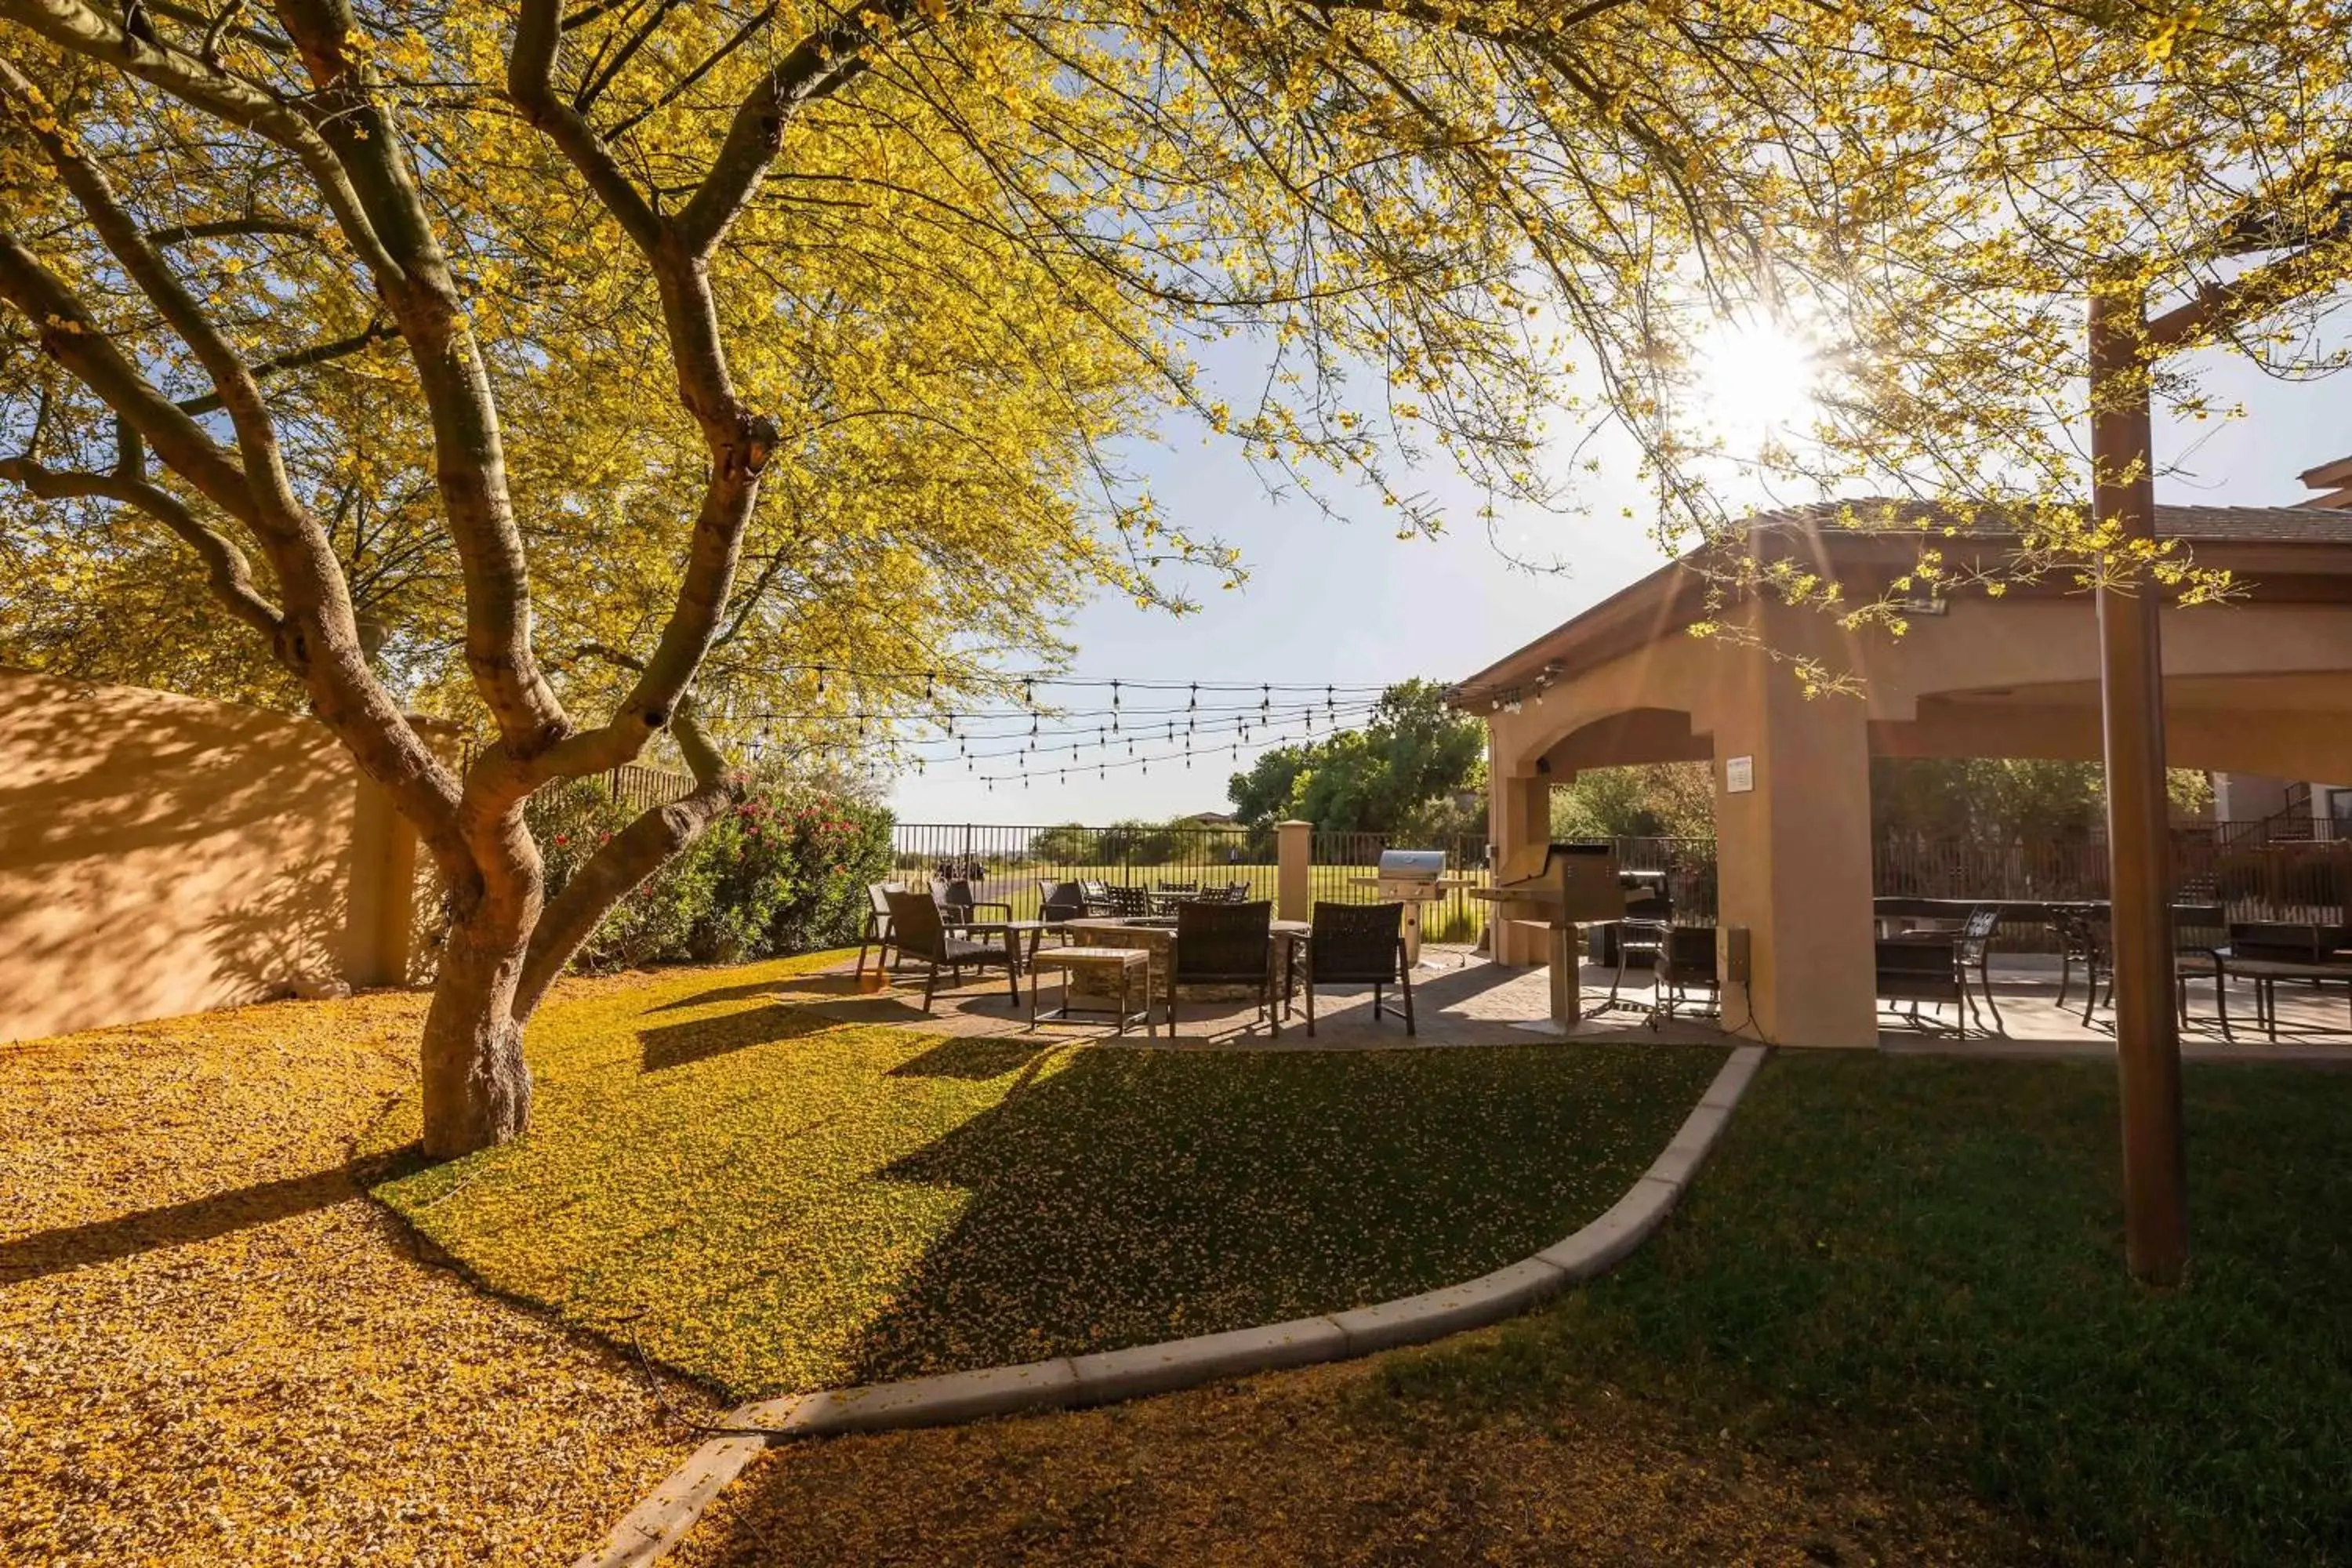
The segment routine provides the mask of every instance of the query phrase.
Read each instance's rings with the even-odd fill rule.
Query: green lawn
[[[1136,1343],[1344,1308],[1477,1275],[1559,1238],[1612,1204],[1669,1139],[1723,1058],[1720,1050],[1650,1046],[1260,1054],[1094,1048],[1045,1037],[963,1041],[894,1028],[832,1026],[793,1005],[838,984],[795,961],[612,985],[549,1008],[528,1037],[538,1087],[530,1134],[512,1145],[389,1183],[377,1193],[487,1282],[741,1395],[893,1377]]]
[[[1393,1359],[1355,1418],[1386,1428],[1402,1420],[1456,1430],[1620,1392],[1655,1405],[1685,1428],[1726,1434],[1780,1459],[1859,1465],[1897,1494],[1970,1493],[2018,1524],[2021,1558],[2150,1563],[2352,1563],[2352,1077],[2250,1067],[2189,1069],[2194,1270],[2189,1289],[2156,1294],[2128,1282],[2121,1265],[2115,1075],[2110,1068],[1782,1055],[1769,1067],[1675,1221],[1620,1273],[1494,1335]]]

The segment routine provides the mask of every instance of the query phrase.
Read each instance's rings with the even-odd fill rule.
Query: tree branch
[[[358,333],[255,363],[249,373],[257,382],[284,372],[335,361],[359,352],[375,342],[398,339],[400,334],[396,326],[378,320]],[[216,394],[181,401],[177,406],[192,416],[213,412],[223,405]]]
[[[743,797],[744,781],[726,770],[722,757],[698,723],[690,699],[685,699],[671,728],[698,786],[683,798],[646,811],[599,848],[545,908],[531,936],[515,995],[514,1013],[519,1022],[527,1020],[552,983],[613,909]]]
[[[315,240],[318,232],[311,226],[293,220],[252,216],[163,227],[148,231],[145,237],[149,244],[158,247],[170,247],[205,238],[275,235]]]
[[[0,59],[0,100],[39,145],[110,253],[204,366],[236,431],[247,484],[260,524],[268,531],[289,534],[296,530],[299,509],[274,426],[250,370],[121,205],[104,174],[64,134],[42,93],[7,60]]]
[[[14,480],[42,500],[103,499],[145,512],[191,546],[204,563],[212,592],[236,616],[266,637],[281,662],[287,662],[284,619],[256,588],[248,560],[228,538],[203,523],[178,497],[128,471],[127,462],[110,474],[52,470],[29,457],[0,459],[0,478]]]
[[[266,531],[244,471],[194,420],[150,383],[88,315],[75,297],[9,229],[0,226],[0,293],[31,323],[42,352],[76,375],[154,447],[163,459],[225,512],[259,532]]]
[[[215,119],[249,131],[292,154],[310,175],[353,250],[383,288],[398,284],[402,271],[382,242],[341,162],[304,115],[257,84],[215,68],[168,45],[133,38],[102,13],[79,0],[0,0],[0,15],[22,25],[59,47],[147,82]]]

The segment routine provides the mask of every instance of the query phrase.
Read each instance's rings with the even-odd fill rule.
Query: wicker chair
[[[1412,1036],[1416,1029],[1409,968],[1404,962],[1402,903],[1353,904],[1318,902],[1313,905],[1306,984],[1307,1028],[1310,1038],[1315,1035],[1315,992],[1321,984],[1370,984],[1372,988],[1372,1013],[1376,1021],[1383,1015],[1383,989],[1391,984],[1401,987],[1407,1034]]]
[[[1049,922],[1057,922],[1082,918],[1089,913],[1089,902],[1082,883],[1074,881],[1052,881],[1040,879],[1036,884],[1039,894],[1039,920]]]
[[[906,889],[903,883],[885,881],[867,885],[870,906],[863,930],[854,977],[861,977],[868,946],[876,947],[877,971],[887,969],[889,953],[893,945],[891,918],[887,894],[893,891],[903,892]]]
[[[950,971],[951,984],[960,983],[961,967],[1001,965],[1006,969],[1011,999],[1018,1005],[1017,964],[1006,945],[971,941],[948,931],[938,904],[929,895],[905,890],[886,892],[893,943],[902,957],[922,961],[929,966],[924,990],[924,1013],[929,1016],[940,968]]]
[[[934,883],[933,896],[940,910],[943,922],[950,929],[966,929],[990,921],[991,917],[982,912],[989,910],[1002,911],[997,919],[1011,921],[1013,914],[1011,903],[1000,900],[976,900],[969,879],[956,879]]]
[[[1176,1024],[1176,988],[1186,984],[1256,984],[1260,1009],[1278,1039],[1280,1030],[1278,1011],[1273,987],[1274,973],[1270,900],[1241,904],[1185,902],[1175,905],[1176,932],[1165,1019],[1172,1037]]]

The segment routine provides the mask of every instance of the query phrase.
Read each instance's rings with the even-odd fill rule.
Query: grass
[[[1474,1276],[1555,1240],[1611,1205],[1664,1145],[1721,1059],[1707,1048],[1531,1046],[1404,1052],[1204,1053],[1097,1047],[1036,1037],[956,1039],[889,1027],[834,1026],[793,1005],[839,984],[789,963],[676,975],[551,1008],[528,1036],[537,1086],[531,1132],[513,1145],[385,1183],[377,1193],[480,1279],[741,1396],[1032,1359],[1333,1310]]]
[[[2116,1100],[2111,1068],[1782,1056],[1761,1079],[1687,1205],[1664,1234],[1616,1277],[1484,1341],[1394,1360],[1359,1418],[1475,1428],[1554,1406],[1565,1391],[1625,1391],[1788,1463],[1833,1459],[1865,1468],[1887,1490],[1964,1490],[2020,1525],[2027,1556],[2062,1561],[2223,1563],[2352,1563],[2352,1163],[2342,1157],[2352,1078],[2248,1068],[2190,1068],[2194,1279],[2179,1292],[2150,1292],[2127,1279],[2120,1255]]]

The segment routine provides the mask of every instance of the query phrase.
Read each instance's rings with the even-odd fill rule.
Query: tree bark
[[[528,1121],[532,1085],[522,1054],[522,1028],[512,1005],[526,952],[528,929],[478,909],[452,922],[443,952],[422,1038],[423,1148],[433,1158],[456,1157],[499,1144],[520,1133]]]

